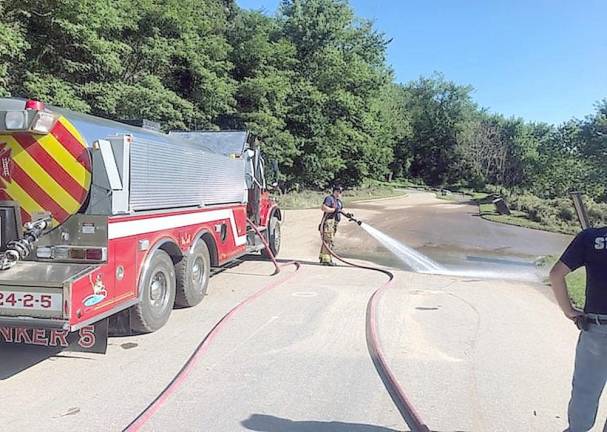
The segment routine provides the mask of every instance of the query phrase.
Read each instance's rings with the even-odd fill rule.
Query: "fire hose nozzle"
[[[362,221],[356,219],[352,213],[341,212],[343,216],[347,218],[349,221],[357,223],[359,226],[362,225]]]

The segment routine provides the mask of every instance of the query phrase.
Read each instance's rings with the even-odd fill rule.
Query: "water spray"
[[[339,212],[350,221],[356,223],[371,236],[379,242],[398,258],[413,270],[417,272],[426,273],[440,273],[446,271],[441,266],[426,256],[403,244],[371,226],[354,217],[353,213]]]

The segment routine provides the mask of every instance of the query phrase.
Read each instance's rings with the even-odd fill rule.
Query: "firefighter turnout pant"
[[[319,259],[321,263],[328,263],[332,262],[332,257],[329,251],[325,246],[325,242],[329,248],[333,249],[334,243],[334,238],[336,234],[338,222],[334,219],[326,219],[323,224],[324,231],[322,231],[323,244],[321,244]]]

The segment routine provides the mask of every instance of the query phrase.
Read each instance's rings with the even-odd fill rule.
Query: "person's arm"
[[[559,305],[564,314],[570,319],[574,320],[578,316],[583,314],[582,312],[573,308],[568,293],[566,278],[567,274],[585,265],[585,243],[586,231],[581,231],[570,243],[563,254],[551,270],[549,275],[552,289]]]
[[[321,207],[321,210],[325,213],[333,213],[335,212],[335,208],[330,207],[323,203]]]
[[[566,279],[566,275],[571,272],[570,268],[562,262],[558,261],[551,270],[549,275],[552,289],[559,305],[566,317],[573,320],[578,316],[583,315],[581,311],[574,309],[569,298]]]
[[[334,206],[336,205],[335,200],[333,200],[330,196],[326,197],[322,204],[321,209],[325,214],[329,213],[333,213],[335,212],[335,208]]]

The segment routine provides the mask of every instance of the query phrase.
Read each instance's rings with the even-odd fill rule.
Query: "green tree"
[[[411,116],[412,137],[410,143],[413,155],[410,172],[413,177],[420,178],[430,185],[441,185],[457,181],[461,173],[461,162],[458,158],[456,152],[458,145],[458,136],[470,122],[477,109],[470,96],[472,90],[471,86],[462,86],[446,80],[442,75],[436,74],[429,78],[421,78],[409,84],[405,88],[409,95],[409,100],[407,108]]]
[[[235,94],[237,106],[235,114],[225,117],[223,126],[234,128],[246,128],[257,134],[264,142],[264,150],[268,158],[277,161],[281,166],[282,173],[292,169],[295,157],[299,155],[295,139],[287,125],[287,116],[290,100],[293,94],[292,82],[296,74],[294,68],[297,63],[295,46],[283,36],[279,22],[258,12],[241,11],[235,19],[229,33],[229,41],[232,47],[230,59],[234,66],[232,76],[237,83]]]
[[[229,76],[231,65],[227,58],[229,47],[224,35],[231,2],[215,0],[59,0],[24,0],[7,6],[7,13],[15,18],[16,26],[28,35],[28,45],[21,62],[13,70],[10,91],[13,95],[36,97],[51,103],[77,110],[110,117],[129,118],[146,115],[162,122],[169,128],[184,128],[192,126],[210,127],[217,116],[233,108],[233,84]]]
[[[602,200],[607,200],[607,188],[604,181],[607,177],[607,99],[604,99],[596,104],[596,113],[587,117],[579,126],[581,142],[579,145],[580,155],[587,163],[589,167],[587,171],[586,182],[589,192],[594,198]]]
[[[388,164],[392,158],[390,143],[380,142],[382,128],[380,110],[376,102],[380,98],[382,90],[392,79],[385,63],[385,51],[387,43],[383,35],[375,31],[369,22],[356,20],[348,2],[341,0],[284,0],[280,6],[279,20],[282,25],[284,37],[292,43],[296,50],[298,61],[295,65],[296,74],[293,79],[293,96],[290,100],[286,124],[296,140],[300,156],[293,165],[292,177],[306,184],[322,187],[336,180],[348,185],[359,184],[365,177],[382,177],[388,170]]]
[[[0,2],[0,96],[6,96],[10,95],[10,89],[13,84],[14,75],[9,75],[9,71],[13,70],[18,63],[24,60],[24,52],[29,46],[26,41],[20,24],[15,18],[15,13],[5,7],[4,2]]]
[[[434,186],[458,183],[481,187],[489,183],[513,190],[525,190],[546,198],[562,197],[575,188],[598,200],[606,200],[607,156],[607,100],[599,103],[595,112],[582,120],[571,120],[558,127],[490,114],[473,103],[470,86],[456,84],[438,74],[401,85],[396,83],[385,58],[388,41],[370,22],[357,18],[347,0],[282,0],[275,17],[241,9],[231,0],[0,0],[0,95],[32,97],[64,107],[116,119],[144,117],[162,122],[167,129],[248,128],[263,138],[268,158],[278,160],[287,183],[322,188],[335,181],[356,186],[365,180],[412,176]]]
[[[391,173],[390,178],[402,178],[407,176],[410,165],[412,156],[411,143],[412,136],[411,119],[410,113],[407,109],[409,95],[402,85],[390,84],[383,88],[380,97],[376,100],[377,114],[377,122],[383,126],[378,136],[379,140],[392,150],[392,159],[389,164],[389,168]]]

